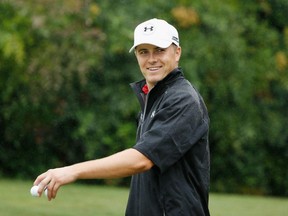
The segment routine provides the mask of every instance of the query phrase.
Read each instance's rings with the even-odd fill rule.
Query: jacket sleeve
[[[190,85],[189,91],[179,90],[174,90],[165,95],[153,118],[145,130],[145,131],[134,147],[135,149],[139,151],[147,157],[163,172],[176,162],[204,136],[209,129],[209,119],[205,105],[200,95]]]

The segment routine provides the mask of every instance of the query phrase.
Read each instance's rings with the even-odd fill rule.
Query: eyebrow
[[[136,48],[137,52],[141,51],[150,50],[147,48],[142,48],[137,50]],[[157,47],[153,48],[153,50],[162,49],[168,49],[166,48]]]

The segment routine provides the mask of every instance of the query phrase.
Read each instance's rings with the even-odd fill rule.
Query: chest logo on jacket
[[[149,117],[154,118],[155,114],[156,111],[154,110],[151,115],[151,116]]]

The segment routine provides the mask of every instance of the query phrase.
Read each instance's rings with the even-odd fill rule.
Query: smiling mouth
[[[156,71],[160,69],[161,68],[163,67],[160,66],[158,67],[152,67],[146,68],[150,71]]]

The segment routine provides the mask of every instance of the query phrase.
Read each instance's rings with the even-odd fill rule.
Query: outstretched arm
[[[55,169],[51,169],[44,173],[38,176],[33,185],[39,185],[39,189],[38,191],[41,195],[43,191],[46,187],[48,190],[48,200],[54,199],[60,186],[71,183],[79,179],[101,179],[118,178],[123,177],[130,176],[137,173],[143,172],[150,169],[153,165],[152,161],[150,160],[137,150],[131,148],[126,150],[125,150],[104,158],[78,163],[73,165]]]

